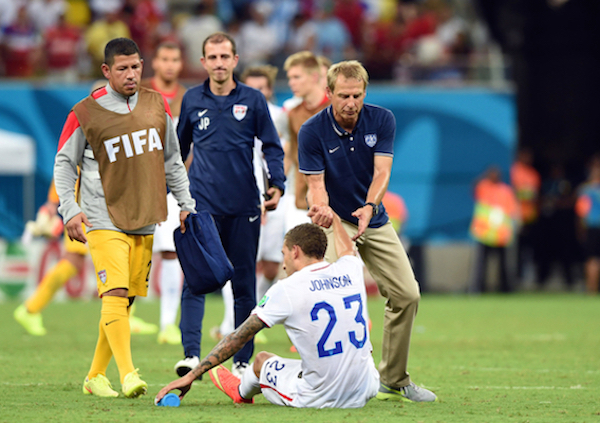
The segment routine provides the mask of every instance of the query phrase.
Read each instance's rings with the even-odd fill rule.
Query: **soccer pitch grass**
[[[424,295],[413,332],[409,369],[415,382],[436,392],[439,402],[426,404],[371,401],[362,409],[330,410],[293,409],[273,406],[258,395],[255,405],[237,405],[213,386],[208,375],[194,385],[179,408],[155,407],[152,400],[160,388],[176,377],[172,367],[182,356],[181,346],[157,345],[156,336],[133,335],[132,340],[134,363],[149,386],[149,395],[136,399],[107,399],[82,395],[82,384],[89,367],[96,341],[100,301],[74,301],[51,304],[43,313],[48,334],[44,337],[29,337],[11,316],[18,303],[14,301],[0,304],[1,339],[0,358],[0,422],[271,422],[593,422],[600,420],[600,364],[599,298],[573,294],[519,294],[514,295],[450,296]],[[375,360],[380,360],[383,311],[383,299],[377,298],[369,300],[369,310],[373,325],[372,337]],[[267,350],[288,357],[294,357],[282,327],[265,330],[269,343],[257,346],[256,351]],[[208,296],[205,320],[205,334],[221,321],[222,303],[220,296]],[[137,315],[151,322],[158,322],[159,301],[138,301]],[[118,374],[113,360],[107,374],[115,389],[121,392]],[[207,334],[202,343],[202,354],[207,353],[214,343]]]

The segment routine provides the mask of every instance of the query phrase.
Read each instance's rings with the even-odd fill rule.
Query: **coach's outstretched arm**
[[[334,212],[329,205],[329,199],[324,180],[324,173],[318,174],[309,174],[305,175],[307,186],[307,201],[310,208],[310,212],[309,217],[311,217],[313,223],[328,229],[331,226]]]
[[[239,351],[253,336],[267,326],[255,315],[250,315],[247,320],[232,333],[223,338],[195,368],[184,376],[170,383],[165,387],[160,390],[156,397],[156,401],[160,401],[166,394],[173,390],[178,390],[181,392],[178,398],[182,399],[190,389],[193,381],[200,376],[212,368],[222,363]]]

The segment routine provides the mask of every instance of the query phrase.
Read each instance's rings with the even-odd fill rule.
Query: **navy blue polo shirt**
[[[358,219],[352,216],[353,212],[365,204],[367,193],[373,179],[375,155],[393,156],[393,144],[395,137],[395,119],[390,110],[377,106],[365,104],[360,113],[355,129],[350,133],[341,128],[335,120],[331,106],[316,114],[303,124],[298,135],[299,150],[298,155],[300,172],[306,174],[324,174],[325,185],[329,198],[330,207],[343,219],[358,225]],[[380,227],[389,220],[382,203],[379,214],[372,218],[369,227]]]
[[[227,216],[256,216],[260,209],[259,192],[254,175],[253,166],[253,149],[255,137],[259,138],[263,145],[262,149],[271,175],[270,184],[283,190],[285,181],[283,166],[283,152],[279,138],[270,116],[266,100],[260,92],[243,84],[236,80],[236,87],[228,96],[216,96],[210,91],[208,78],[204,84],[189,89],[183,97],[180,118],[177,129],[182,155],[185,161],[190,151],[190,146],[193,142],[193,160],[189,169],[190,191],[197,203],[196,210],[208,210],[211,214]]]

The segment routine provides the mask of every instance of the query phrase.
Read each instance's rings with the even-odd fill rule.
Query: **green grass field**
[[[521,294],[512,296],[448,296],[424,295],[413,333],[409,369],[415,382],[436,392],[440,401],[432,404],[415,404],[383,402],[374,399],[363,409],[341,410],[290,409],[271,405],[259,396],[255,405],[235,405],[211,384],[209,376],[196,383],[179,408],[154,407],[153,398],[160,388],[176,377],[172,367],[182,354],[180,346],[157,345],[155,336],[134,336],[132,340],[134,362],[149,385],[149,395],[138,399],[106,399],[82,395],[81,386],[90,364],[96,340],[100,301],[52,303],[43,314],[48,335],[38,338],[28,336],[11,316],[18,303],[13,301],[0,304],[1,340],[0,345],[0,422],[270,422],[600,422],[600,329],[600,299],[576,294]],[[270,343],[256,347],[294,358],[283,328],[278,327],[265,331]],[[373,325],[372,337],[375,359],[379,362],[383,300],[375,298],[368,303]],[[219,296],[210,296],[207,301],[205,331],[219,323],[222,315],[222,302]],[[139,301],[137,315],[149,321],[158,322],[158,301]],[[115,389],[120,390],[116,367],[112,361],[107,375],[113,382]],[[215,344],[208,335],[204,337],[202,348],[204,354]]]

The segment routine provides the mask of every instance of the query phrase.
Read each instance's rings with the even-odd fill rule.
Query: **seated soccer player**
[[[156,397],[158,401],[172,390],[179,389],[183,398],[196,378],[208,371],[215,385],[236,403],[252,403],[255,395],[262,393],[269,402],[277,405],[308,408],[355,408],[364,406],[379,390],[379,376],[372,357],[372,349],[367,328],[367,300],[361,263],[354,253],[354,245],[342,226],[339,217],[335,216],[333,225],[336,249],[340,258],[332,265],[323,260],[328,241],[320,226],[306,223],[295,227],[286,234],[283,247],[284,269],[289,276],[271,287],[247,320],[218,344],[192,371],[163,388]],[[265,351],[258,353],[254,362],[239,379],[220,364],[230,357],[258,332],[277,324],[283,324],[289,337],[297,348],[301,360],[284,358]],[[309,211],[309,217],[321,206],[315,206]]]

